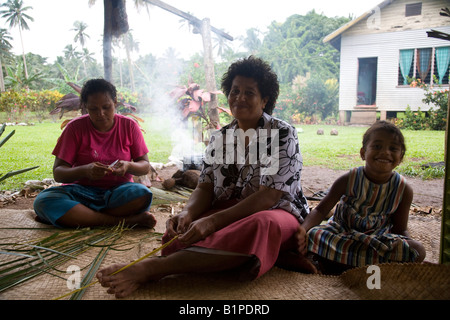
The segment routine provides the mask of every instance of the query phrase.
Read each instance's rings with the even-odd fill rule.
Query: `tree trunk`
[[[210,22],[209,18],[202,19],[201,32],[203,42],[204,54],[205,74],[206,86],[206,90],[210,92],[216,91],[216,83],[215,78],[214,63],[212,51],[211,34]],[[219,127],[219,118],[217,97],[215,94],[211,94],[211,100],[208,104],[209,108],[208,112],[209,120],[210,118],[211,129],[215,129]]]
[[[3,69],[1,59],[0,60],[0,91],[3,92],[5,91],[4,78],[3,73]]]
[[[26,61],[25,54],[24,46],[23,41],[21,30],[21,26],[19,24],[19,33],[21,41],[22,49],[22,54],[24,65],[25,78],[28,79],[28,74]]]
[[[135,92],[134,76],[133,67],[133,63],[131,57],[130,51],[128,47],[128,44],[125,45],[125,46],[127,58],[128,63],[129,67],[129,72],[131,88],[132,92]]]
[[[104,21],[103,44],[103,51],[104,73],[104,77],[106,81],[112,82],[112,52],[111,48],[112,40],[112,0],[104,0]]]

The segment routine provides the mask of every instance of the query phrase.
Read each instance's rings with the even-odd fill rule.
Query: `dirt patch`
[[[443,205],[444,183],[444,178],[439,179],[425,180],[420,178],[406,177],[407,183],[410,184],[414,192],[413,207],[433,207],[437,211],[441,209]],[[305,167],[302,171],[302,183],[306,196],[310,196],[315,192],[327,190],[337,178],[347,172],[346,170],[335,170],[317,167]]]
[[[413,205],[412,210],[417,212],[426,213],[434,213],[438,214],[442,211],[444,187],[444,179],[423,180],[418,178],[407,177],[407,180],[413,189],[414,193]],[[304,167],[302,171],[302,185],[306,196],[311,197],[316,193],[327,190],[338,177],[347,172],[346,170],[335,170],[313,166],[311,167]],[[17,196],[10,202],[3,205],[10,209],[33,209],[33,203],[36,193]],[[162,189],[162,181],[171,177],[179,169],[175,166],[169,166],[156,170],[157,175],[153,174],[151,183],[153,187]],[[176,213],[179,208],[173,205],[166,208],[169,213]],[[164,211],[164,208],[154,208],[162,211]],[[314,206],[315,202],[311,200],[311,205]]]

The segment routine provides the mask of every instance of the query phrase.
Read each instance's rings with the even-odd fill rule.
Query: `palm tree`
[[[7,18],[7,22],[9,22],[9,28],[17,26],[19,27],[19,31],[22,47],[22,53],[24,65],[24,70],[26,79],[28,79],[28,74],[25,55],[22,34],[21,29],[29,30],[28,24],[26,20],[35,21],[32,17],[26,14],[25,11],[33,8],[30,6],[23,7],[23,0],[9,0],[0,6],[7,9],[0,11],[0,14],[2,14],[2,18]]]
[[[134,93],[135,90],[134,79],[133,67],[133,63],[131,57],[131,52],[140,50],[139,49],[139,43],[135,41],[131,32],[131,30],[130,29],[127,33],[122,36],[122,42],[125,48],[129,67],[130,81],[131,85],[131,89]]]
[[[84,31],[86,30],[88,26],[86,23],[79,21],[75,21],[73,25],[75,27],[72,29],[71,30],[76,32],[76,34],[74,38],[74,41],[75,43],[80,42],[82,48],[85,48],[86,39],[91,37]]]
[[[104,21],[103,44],[103,53],[104,71],[104,75],[105,79],[112,82],[112,40],[113,36],[119,36],[127,31],[128,31],[128,23],[125,12],[126,11],[125,4],[125,0],[103,0],[104,8]],[[89,0],[89,6],[95,4],[96,0]]]
[[[71,44],[67,45],[66,45],[64,49],[64,54],[65,58],[69,60],[78,58],[79,53],[78,52],[76,47],[75,47]]]
[[[215,33],[214,40],[215,43],[213,47],[215,50],[217,47],[217,54],[218,56],[223,58],[224,55],[227,50],[230,49],[230,46],[225,38],[220,35],[216,34]]]
[[[79,53],[80,57],[80,58],[82,61],[85,73],[85,76],[88,77],[87,67],[87,63],[90,63],[94,61],[95,59],[93,58],[94,54],[95,53],[91,53],[87,48],[83,48],[81,53]]]
[[[4,78],[3,72],[2,59],[4,62],[5,58],[11,58],[12,56],[11,52],[10,51],[12,47],[11,43],[8,41],[12,40],[12,38],[6,29],[1,28],[0,31],[0,89],[2,92],[5,91]]]
[[[251,28],[246,31],[246,36],[243,40],[243,45],[249,52],[249,53],[253,55],[257,53],[260,48],[262,44],[261,39],[260,41],[259,35],[262,33],[256,28]]]

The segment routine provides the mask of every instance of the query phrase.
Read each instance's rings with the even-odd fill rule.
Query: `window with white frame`
[[[398,85],[409,85],[413,79],[419,79],[424,83],[432,85],[433,84],[449,84],[450,45],[443,47],[434,47],[424,48],[406,49],[400,50],[399,56],[398,77]]]

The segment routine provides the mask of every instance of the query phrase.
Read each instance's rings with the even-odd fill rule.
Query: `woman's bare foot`
[[[126,223],[130,225],[136,225],[141,227],[152,228],[156,225],[156,219],[150,212],[146,211],[144,212],[130,216],[126,218]]]
[[[102,286],[108,288],[107,293],[114,294],[116,298],[122,298],[128,296],[139,288],[144,283],[154,280],[154,281],[159,280],[162,276],[153,275],[151,265],[155,259],[150,258],[133,265],[115,274],[112,274],[128,264],[115,264],[107,267],[101,270],[97,273],[97,279]]]
[[[305,256],[299,253],[290,251],[280,252],[279,256],[277,260],[276,265],[284,269],[305,273],[310,273],[315,274],[320,273],[312,261]]]

